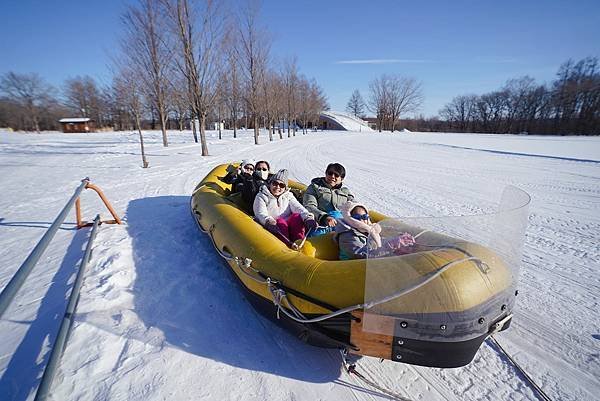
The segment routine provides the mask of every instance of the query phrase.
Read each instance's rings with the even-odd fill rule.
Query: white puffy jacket
[[[298,202],[292,193],[288,189],[277,198],[270,192],[267,185],[263,185],[254,200],[253,207],[254,213],[260,224],[264,225],[269,222],[274,224],[279,217],[286,218],[295,213],[299,213],[304,221],[309,218],[314,219],[313,213],[311,213]]]

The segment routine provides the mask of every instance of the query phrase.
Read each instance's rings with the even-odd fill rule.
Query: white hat
[[[252,165],[254,168],[255,162],[253,159],[243,159],[241,162],[240,167],[245,167],[247,165]]]

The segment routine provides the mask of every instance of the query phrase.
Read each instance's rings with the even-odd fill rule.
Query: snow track
[[[212,156],[202,158],[189,133],[171,133],[169,148],[162,148],[159,133],[147,133],[149,169],[141,169],[136,135],[120,133],[27,135],[0,133],[0,259],[0,287],[4,286],[85,175],[99,185],[125,220],[124,226],[102,226],[97,236],[87,278],[82,289],[76,321],[52,392],[55,400],[217,400],[385,400],[389,398],[342,372],[338,352],[309,347],[261,316],[246,302],[240,289],[207,238],[199,232],[189,214],[189,195],[199,180],[217,164],[249,157],[268,160],[274,168],[288,168],[293,178],[306,183],[323,172],[329,162],[338,161],[348,168],[347,184],[361,201],[381,212],[395,216],[458,215],[485,212],[495,208],[499,189],[508,184],[516,185],[533,195],[517,306],[511,330],[497,335],[497,339],[554,400],[595,400],[600,392],[600,329],[598,322],[600,279],[600,165],[571,159],[600,160],[600,138],[542,138],[480,135],[319,132],[255,146],[250,131],[235,140],[226,132],[222,141],[211,131],[208,145]],[[0,392],[2,401],[32,399],[71,286],[88,232],[74,230],[71,216],[0,323]],[[431,369],[361,357],[358,362],[358,371],[390,390],[415,400],[535,400],[536,396],[498,350],[485,344],[470,365],[457,369]],[[83,195],[83,212],[87,218],[104,209],[93,195]]]

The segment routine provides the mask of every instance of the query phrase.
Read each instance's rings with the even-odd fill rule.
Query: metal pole
[[[41,239],[0,294],[0,319],[13,300],[16,294],[34,267],[61,225],[75,202],[79,197],[81,193],[89,182],[89,178],[85,178],[57,217]]]
[[[34,400],[35,401],[44,401],[48,397],[52,382],[61,357],[64,350],[73,321],[75,310],[79,299],[79,295],[85,274],[86,268],[91,255],[92,246],[100,221],[100,216],[96,215],[93,226],[77,276],[72,289],[67,307],[53,347]]]

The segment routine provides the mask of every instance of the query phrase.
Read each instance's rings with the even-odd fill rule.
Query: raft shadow
[[[28,399],[31,393],[36,390],[40,382],[42,373],[47,364],[50,353],[48,347],[53,345],[68,302],[68,296],[73,283],[71,279],[78,269],[85,245],[89,237],[90,230],[83,229],[75,232],[62,261],[51,280],[49,287],[40,304],[35,317],[32,321],[25,321],[9,320],[12,307],[8,309],[3,320],[29,325],[21,341],[12,355],[4,372],[0,378],[0,400],[22,401]],[[33,274],[38,270],[53,268],[44,264],[43,256],[39,263],[34,267]],[[30,276],[23,286],[26,287],[34,278]],[[28,303],[32,300],[23,299],[22,302]],[[17,303],[20,298],[17,294]]]
[[[136,278],[133,287],[135,312],[146,326],[161,329],[168,344],[190,353],[249,370],[266,372],[303,381],[318,383],[332,382],[340,377],[341,360],[337,356],[337,352],[307,345],[274,323],[258,314],[244,297],[242,288],[215,251],[209,238],[199,230],[190,212],[189,196],[163,196],[133,200],[129,204],[127,210],[127,229],[132,239]]]

